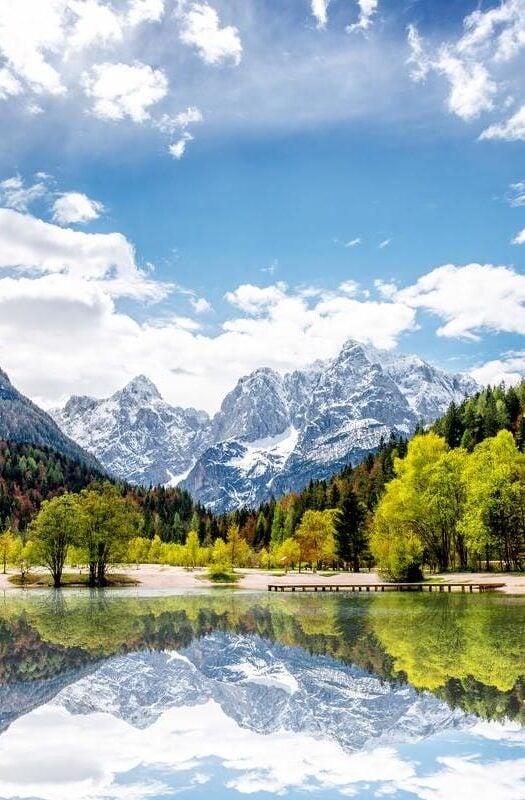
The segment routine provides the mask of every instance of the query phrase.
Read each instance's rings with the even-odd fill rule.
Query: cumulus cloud
[[[210,312],[212,310],[212,306],[206,298],[202,297],[193,297],[189,300],[194,310],[198,314],[202,314]]]
[[[75,20],[67,36],[67,52],[74,52],[89,46],[95,43],[99,46],[106,46],[112,43],[121,41],[123,37],[122,22],[120,17],[106,4],[100,3],[96,0],[71,0],[65,5]]]
[[[84,74],[83,82],[86,95],[94,100],[92,110],[96,116],[106,119],[119,120],[128,117],[139,124],[150,118],[150,107],[164,98],[168,90],[168,81],[162,69],[154,69],[146,64],[136,62],[133,64],[115,63],[103,63],[95,65],[90,71]]]
[[[326,25],[327,21],[327,11],[330,0],[311,0],[311,10],[314,17],[316,18],[318,27],[323,29]]]
[[[105,290],[116,296],[142,297],[148,299],[160,299],[166,295],[166,287],[152,280],[136,266],[134,248],[121,233],[98,234],[86,233],[56,226],[29,215],[3,208],[0,212],[0,268],[13,269],[26,273],[57,273],[87,280],[103,282]]]
[[[77,223],[84,224],[98,218],[104,209],[103,204],[98,201],[91,199],[84,194],[79,192],[68,192],[60,195],[54,202],[52,207],[53,215],[53,220],[61,225],[66,225],[72,223]]]
[[[158,22],[162,17],[164,13],[164,0],[131,0],[128,9],[127,21],[132,26],[140,24],[144,22]]]
[[[463,20],[463,33],[459,38],[433,46],[424,41],[414,26],[409,26],[408,38],[411,54],[408,60],[412,78],[417,81],[425,80],[431,72],[444,76],[449,82],[448,106],[450,111],[465,120],[473,120],[483,113],[496,110],[496,97],[505,90],[506,82],[501,73],[502,66],[515,58],[525,47],[525,0],[503,0],[499,6],[486,10],[477,9]],[[481,135],[481,139],[498,138],[510,140],[523,137],[524,123],[523,108],[505,122],[492,124]],[[505,106],[503,99],[499,106]]]
[[[43,179],[27,187],[20,175],[16,175],[0,182],[0,198],[4,205],[12,209],[23,212],[27,211],[32,202],[41,198],[47,194],[47,187]]]
[[[183,156],[186,149],[187,143],[193,139],[193,136],[189,132],[185,132],[176,142],[172,143],[169,147],[169,152],[175,159],[180,160]]]
[[[189,4],[182,2],[175,14],[180,22],[180,40],[188,45],[196,48],[203,61],[208,64],[217,65],[229,61],[236,65],[240,63],[243,49],[238,29],[230,25],[221,28],[219,16],[216,10],[206,3],[193,2]]]
[[[523,229],[513,238],[512,243],[516,245],[520,245],[525,244],[525,229]]]
[[[504,353],[500,358],[490,360],[477,366],[471,370],[471,374],[477,382],[483,385],[497,385],[503,382],[507,385],[515,385],[519,383],[525,375],[525,350],[520,351]]]
[[[412,286],[392,292],[390,298],[413,308],[419,308],[433,313],[446,322],[436,330],[438,335],[446,337],[461,337],[477,340],[482,330],[525,334],[525,277],[509,267],[474,263],[464,266],[444,265],[423,276]]]

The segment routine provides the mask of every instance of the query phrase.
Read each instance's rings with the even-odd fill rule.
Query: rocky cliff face
[[[283,376],[264,367],[241,379],[225,399],[212,421],[204,412],[173,407],[163,401],[154,385],[141,375],[106,401],[75,397],[53,415],[63,431],[96,456],[113,473],[132,482],[180,482],[195,498],[217,511],[256,504],[275,494],[302,488],[311,478],[325,478],[347,463],[355,463],[378,447],[382,438],[388,438],[392,432],[409,437],[420,420],[428,424],[444,412],[452,400],[459,402],[478,388],[469,377],[448,374],[415,357],[378,351],[349,339],[336,358]]]

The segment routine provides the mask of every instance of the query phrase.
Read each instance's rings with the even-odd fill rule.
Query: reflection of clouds
[[[523,800],[525,796],[525,758],[513,760],[503,760],[491,763],[481,763],[474,759],[451,757],[438,757],[437,761],[444,768],[433,774],[421,777],[413,777],[401,785],[404,790],[412,792],[422,800],[468,800]]]
[[[296,791],[331,790],[345,796],[361,796],[362,783],[372,785],[376,796],[394,796],[399,792],[408,792],[423,800],[522,800],[525,796],[525,758],[484,763],[477,757],[469,758],[444,755],[436,759],[437,766],[429,774],[417,775],[415,763],[403,757],[392,747],[376,747],[349,754],[335,741],[317,739],[305,733],[280,730],[269,736],[241,727],[212,700],[204,704],[168,709],[149,727],[137,728],[110,713],[72,714],[56,703],[46,705],[15,722],[0,739],[0,774],[2,778],[2,797],[37,798],[45,800],[141,800],[195,790],[209,781],[209,761],[216,760],[227,771],[226,788],[244,794],[266,792],[276,795]],[[479,723],[473,742],[487,740],[524,743],[525,732],[515,725]]]
[[[207,779],[202,770],[207,759],[214,758],[235,774],[229,778],[228,787],[242,793],[268,791],[275,794],[294,789],[331,788],[350,793],[352,786],[375,775],[383,781],[406,780],[414,776],[413,766],[399,757],[393,748],[382,747],[349,755],[335,742],[319,740],[307,735],[283,730],[267,736],[239,727],[214,701],[202,705],[168,710],[146,729],[138,729],[108,714],[72,715],[64,709],[52,704],[42,707],[14,723],[0,740],[0,770],[3,796],[49,800],[94,800],[100,798],[111,800],[147,798],[166,793],[166,787],[156,781],[141,780],[137,783],[118,784],[119,778],[139,767],[142,776],[146,770],[171,772],[169,793],[173,793],[173,775],[191,770],[196,771],[191,782],[201,784]],[[180,774],[174,785],[187,786],[187,776]]]

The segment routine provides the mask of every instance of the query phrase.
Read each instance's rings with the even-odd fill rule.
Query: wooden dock
[[[494,582],[480,583],[423,583],[388,583],[366,584],[315,584],[311,583],[301,584],[297,583],[279,584],[268,584],[268,591],[272,592],[383,592],[387,591],[408,592],[447,592],[458,591],[472,593],[476,591],[480,593],[490,591],[504,587],[507,584]]]

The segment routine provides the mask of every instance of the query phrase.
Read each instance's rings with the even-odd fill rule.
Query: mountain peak
[[[147,376],[140,374],[132,379],[125,387],[114,395],[120,398],[128,398],[140,403],[146,403],[153,400],[162,400],[161,395],[156,386]]]

